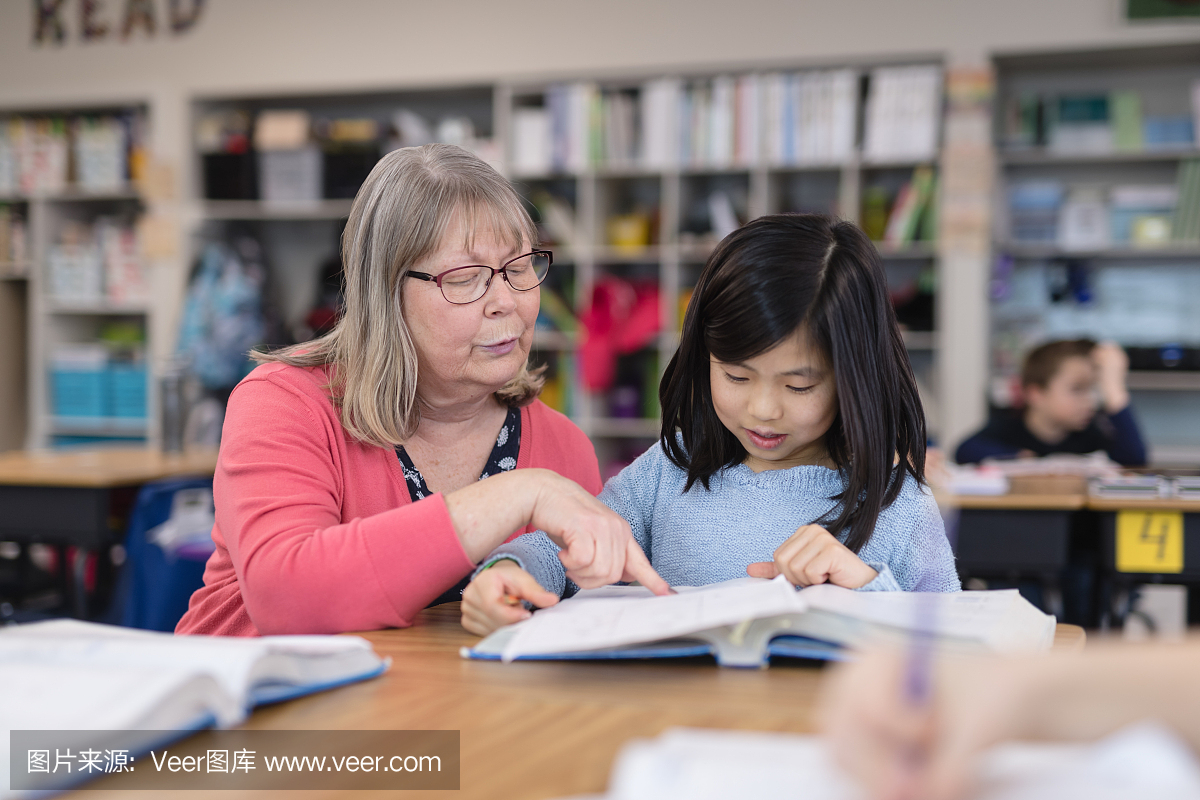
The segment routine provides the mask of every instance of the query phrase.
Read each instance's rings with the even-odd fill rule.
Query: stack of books
[[[1010,226],[1012,239],[1017,242],[1040,243],[1052,243],[1057,240],[1059,215],[1064,199],[1064,186],[1058,181],[1030,181],[1015,184],[1009,188]]]
[[[856,105],[859,77],[852,69],[801,73],[768,75],[763,79],[766,110],[767,156],[770,163],[781,166],[843,163],[853,157],[856,129]]]
[[[1153,475],[1141,475],[1101,478],[1093,479],[1089,484],[1089,494],[1098,497],[1120,499],[1155,499],[1169,496],[1171,491],[1170,481],[1164,477]]]
[[[922,161],[934,159],[937,150],[943,91],[943,73],[939,66],[878,67],[870,73],[864,132],[864,157],[869,161]]]

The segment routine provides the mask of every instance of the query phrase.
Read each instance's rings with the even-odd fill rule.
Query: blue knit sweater
[[[800,527],[837,514],[841,502],[831,499],[843,491],[845,483],[837,471],[813,465],[755,473],[743,464],[719,471],[710,479],[710,490],[697,483],[685,494],[686,472],[671,463],[658,443],[606,484],[598,498],[628,521],[636,539],[659,574],[671,585],[700,586],[745,576],[748,563],[773,561],[774,551]],[[882,510],[873,534],[858,556],[880,574],[862,590],[883,591],[960,591],[952,553],[934,497],[909,476],[893,504]],[[503,558],[510,558],[532,574],[545,589],[563,596],[576,591],[557,556],[559,548],[541,531],[524,535],[495,549],[482,563],[481,569]]]

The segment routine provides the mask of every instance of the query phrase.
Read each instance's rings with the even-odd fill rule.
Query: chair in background
[[[173,511],[177,522],[181,515],[180,498],[188,500],[182,509],[185,527],[190,522],[193,528],[197,527],[196,514],[187,515],[198,508],[197,501],[203,501],[211,509],[212,479],[207,477],[187,477],[162,480],[146,484],[140,490],[131,514],[124,546],[126,554],[110,609],[105,616],[105,621],[131,628],[171,632],[188,607],[190,597],[203,583],[203,572],[212,548],[201,540],[161,536],[162,525],[172,519]]]

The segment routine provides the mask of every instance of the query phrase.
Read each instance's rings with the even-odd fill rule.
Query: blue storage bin
[[[52,369],[51,377],[54,415],[58,416],[73,417],[106,417],[106,399],[107,370],[76,370]]]
[[[144,366],[114,365],[108,369],[108,389],[109,393],[108,414],[113,417],[124,418],[145,418],[147,411],[147,374]]]

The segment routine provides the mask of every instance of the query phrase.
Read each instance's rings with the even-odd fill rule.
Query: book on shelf
[[[941,646],[965,651],[1002,652],[1048,649],[1054,637],[1055,619],[1037,610],[1014,590],[953,593],[858,592],[824,583],[798,591],[781,576],[773,580],[742,578],[702,587],[675,587],[678,593],[658,598],[639,586],[611,586],[581,592],[518,623],[501,628],[461,653],[464,658],[501,661],[524,660],[636,659],[713,655],[722,666],[764,667],[772,656],[835,660],[847,658],[847,651],[881,640],[902,641],[915,630],[932,635]],[[917,616],[917,603],[933,603],[933,614]],[[921,619],[937,620],[931,628]]]
[[[682,82],[674,78],[664,78],[646,82],[642,85],[639,97],[641,126],[639,131],[640,141],[639,150],[641,166],[648,170],[665,170],[678,165],[679,112],[680,98],[683,88]]]
[[[1163,246],[1169,243],[1172,217],[1178,202],[1178,188],[1172,185],[1150,184],[1146,185],[1134,184],[1113,186],[1109,192],[1112,226],[1112,237],[1114,242],[1139,247],[1150,247]]]
[[[1142,113],[1140,95],[1135,91],[1115,91],[1110,94],[1109,105],[1111,115],[1112,139],[1115,150],[1135,152],[1144,149],[1143,127],[1144,123]]]
[[[864,126],[864,155],[868,161],[931,160],[936,156],[942,107],[943,75],[941,66],[919,65],[900,67],[878,67],[870,72]]]
[[[519,107],[513,110],[512,117],[513,148],[512,155],[512,171],[518,175],[527,174],[541,174],[549,171],[552,163],[551,119],[550,114],[545,108],[535,107]]]
[[[545,102],[550,115],[551,153],[551,168],[557,172],[579,173],[584,171],[594,163],[591,143],[593,107],[598,101],[598,86],[587,81],[567,84],[557,84],[548,88]]]
[[[628,168],[635,166],[638,160],[636,149],[638,138],[636,134],[636,104],[634,96],[627,92],[618,90],[605,92],[601,96],[600,150],[601,156],[600,162],[609,167]]]
[[[241,723],[255,706],[285,700],[380,675],[388,666],[364,638],[341,636],[270,636],[255,638],[174,635],[71,620],[55,620],[0,629],[0,676],[7,697],[0,712],[5,738],[10,730],[47,730],[146,731],[151,737],[139,743],[146,749],[161,744],[163,732],[188,732],[212,726],[226,727]],[[8,787],[9,749],[6,745],[0,758],[0,786]],[[63,788],[52,782],[44,788]]]
[[[851,69],[798,73],[773,73],[764,77],[762,92],[767,133],[767,157],[772,164],[783,165],[842,164],[852,156],[854,148],[858,74]]]
[[[1187,159],[1181,162],[1178,170],[1176,187],[1177,201],[1171,227],[1171,240],[1177,243],[1192,244],[1200,243],[1200,159]]]
[[[1052,151],[1061,154],[1102,153],[1112,152],[1114,141],[1113,129],[1110,124],[1109,95],[1101,93],[1081,95],[1064,95],[1057,98],[1057,102],[1051,105],[1053,112],[1048,144]]]
[[[913,172],[911,180],[905,183],[898,194],[889,217],[883,239],[885,244],[895,247],[907,245],[917,241],[922,230],[922,221],[930,212],[934,204],[934,173],[930,167],[917,167]]]
[[[1058,246],[1067,251],[1084,251],[1105,249],[1111,244],[1112,235],[1109,207],[1102,190],[1096,187],[1078,186],[1071,189],[1061,210],[1058,231]]]

